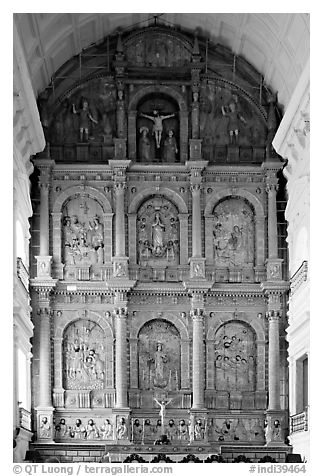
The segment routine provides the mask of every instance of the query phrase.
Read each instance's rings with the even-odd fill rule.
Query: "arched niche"
[[[106,358],[107,356],[104,331],[97,323],[89,319],[78,319],[67,326],[64,331],[62,345],[63,383],[63,387],[67,390],[96,390],[106,388],[107,371]]]
[[[169,202],[170,206],[177,210],[176,226],[179,236],[179,254],[175,261],[181,264],[187,264],[188,260],[188,236],[187,232],[188,224],[188,211],[186,203],[181,196],[171,189],[163,188],[156,195],[156,188],[151,187],[137,193],[133,199],[129,206],[128,217],[129,236],[137,236],[138,214],[143,204],[149,200],[153,200],[158,197],[159,200],[164,200],[165,202]],[[134,240],[129,247],[129,255],[130,263],[135,264],[138,260],[139,247],[137,245],[137,240]]]
[[[226,201],[235,200],[239,200],[245,202],[245,207],[253,213],[253,233],[254,249],[253,264],[249,259],[249,266],[263,267],[265,259],[265,217],[263,207],[258,198],[248,191],[238,188],[232,194],[232,190],[226,189],[214,192],[211,196],[206,205],[204,213],[205,219],[205,252],[208,265],[214,265],[215,249],[215,242],[214,229],[216,224],[215,219],[214,212],[216,208]],[[241,236],[241,225],[237,224],[244,221],[239,219],[236,223],[229,219],[228,226],[231,222],[232,230],[228,230],[228,241],[233,232],[233,242],[237,237]],[[233,228],[238,225],[239,230]],[[230,253],[227,259],[230,262]]]
[[[66,216],[76,216],[80,223],[79,215],[86,218],[83,220],[89,233],[89,238],[92,244],[92,236],[90,234],[102,235],[102,239],[97,236],[93,242],[95,250],[92,261],[89,258],[89,263],[107,264],[111,262],[112,252],[112,218],[113,216],[111,204],[105,195],[98,190],[92,187],[73,186],[65,190],[59,194],[54,203],[52,211],[53,236],[53,258],[54,264],[59,266],[69,260],[69,256],[64,256],[65,248],[65,242],[66,228],[68,225],[65,220]],[[79,202],[80,206],[75,210],[70,210],[72,201]],[[95,224],[93,220],[95,217],[100,220]],[[89,221],[92,223],[93,230],[90,230]],[[80,236],[75,237],[80,241]],[[99,256],[98,252],[99,247]]]
[[[174,121],[175,139],[177,135],[179,162],[185,162],[188,157],[187,153],[188,131],[188,112],[184,96],[178,91],[170,86],[162,85],[150,85],[139,89],[133,95],[129,100],[128,115],[128,145],[129,159],[134,160],[139,159],[137,146],[138,140],[139,129],[145,125],[149,127],[149,123],[145,123],[141,126],[140,120],[145,119],[138,115],[142,113],[140,109],[144,105],[150,106],[149,100],[153,108],[151,114],[156,109],[160,115],[167,115],[175,113],[176,123]],[[165,103],[170,110],[168,111],[162,111]]]
[[[153,319],[144,324],[141,328],[138,334],[138,364],[139,386],[140,390],[169,391],[174,391],[179,390],[181,379],[181,343],[180,334],[175,325],[164,319]]]
[[[215,376],[214,381],[215,389],[219,391],[238,392],[252,392],[256,390],[256,366],[257,358],[256,335],[251,326],[244,322],[235,320],[231,320],[221,325],[214,334],[214,352],[213,356]]]
[[[175,266],[179,264],[180,248],[180,231],[178,215],[178,210],[172,202],[163,196],[154,196],[143,202],[138,210],[137,215],[136,237],[137,241],[137,262],[139,265],[152,267],[161,265],[166,266]]]

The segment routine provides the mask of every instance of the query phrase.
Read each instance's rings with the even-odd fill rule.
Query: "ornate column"
[[[109,162],[114,171],[114,182],[115,204],[115,255],[113,258],[113,262],[114,278],[128,278],[128,258],[125,253],[125,208],[124,210],[125,202],[126,178],[126,170],[130,162],[130,161],[121,160],[119,161],[114,160]]]
[[[201,208],[201,197],[202,171],[208,163],[200,161],[197,162],[190,161],[186,163],[190,170],[190,188],[192,195],[192,256],[190,259],[190,277],[196,279],[205,279],[205,258],[202,258],[202,231]]]
[[[192,380],[193,400],[192,409],[204,409],[205,405],[204,400],[205,378],[205,371],[204,326],[204,298],[202,293],[193,293],[191,300],[191,310],[190,314],[192,319],[193,329],[193,340],[192,347],[193,345],[192,360]]]
[[[287,283],[282,282],[276,285],[275,290],[272,283],[265,282],[261,285],[267,299],[267,309],[266,316],[268,320],[268,338],[269,342],[268,349],[268,406],[266,414],[267,423],[266,434],[266,438],[267,444],[283,444],[284,440],[282,429],[283,422],[286,417],[285,412],[281,410],[280,399],[280,369],[281,365],[280,358],[280,318],[282,314],[282,305],[281,301],[283,293],[287,291],[288,287]]]
[[[268,202],[267,200],[268,208],[268,258],[266,262],[267,268],[267,280],[271,281],[274,280],[282,280],[282,261],[278,256],[278,241],[277,216],[276,195],[278,188],[277,172],[280,167],[274,163],[270,165],[267,163],[266,170],[266,189],[268,196]]]
[[[116,349],[115,350],[116,360],[115,369],[116,373],[115,377],[116,399],[115,408],[125,408],[128,406],[127,397],[127,331],[127,308],[118,308],[114,310],[115,320]]]
[[[49,441],[53,439],[53,410],[51,394],[51,376],[52,372],[51,365],[51,324],[50,322],[52,313],[50,309],[50,294],[57,282],[53,280],[49,281],[49,279],[40,284],[39,276],[31,281],[31,287],[37,294],[37,304],[38,308],[37,313],[39,317],[39,338],[35,345],[38,349],[39,365],[39,372],[38,403],[36,408],[37,418],[36,426],[37,428],[37,440]]]
[[[35,160],[35,164],[40,171],[39,185],[40,191],[40,239],[39,256],[36,256],[37,264],[37,277],[41,279],[51,277],[51,266],[52,256],[49,256],[49,199],[50,177],[51,168],[56,163],[48,158],[40,158]]]
[[[115,159],[126,159],[127,154],[126,143],[126,119],[125,112],[124,89],[124,78],[127,64],[125,60],[121,35],[119,35],[117,44],[116,55],[114,65],[116,76],[116,83],[118,99],[117,100],[117,109],[116,113],[117,127],[117,138],[114,139],[115,149]]]
[[[191,86],[193,98],[191,119],[192,123],[192,137],[189,142],[190,142],[190,156],[189,156],[191,160],[202,160],[202,147],[201,149],[202,142],[199,138],[199,104],[198,99],[200,87],[200,72],[204,65],[201,61],[201,57],[199,49],[198,39],[195,37],[193,50],[192,54],[191,73]]]

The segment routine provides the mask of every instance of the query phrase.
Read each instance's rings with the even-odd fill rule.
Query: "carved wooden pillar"
[[[191,119],[192,121],[192,139],[199,139],[200,126],[199,123],[199,109],[198,92],[196,91],[194,92],[193,92],[192,113]]]
[[[103,215],[104,237],[104,262],[107,263],[111,263],[112,259],[112,235],[113,237],[112,231],[113,213],[104,213]]]
[[[188,142],[188,115],[187,111],[180,111],[180,160],[183,164],[188,158],[187,146]]]
[[[278,181],[275,175],[271,175],[267,176],[266,190],[268,195],[268,259],[274,259],[278,258],[278,252],[277,229],[277,216],[276,199],[276,195],[278,187]]]
[[[202,309],[192,309],[191,314],[193,325],[193,359],[192,378],[193,398],[193,402],[192,409],[201,409],[205,407],[204,398],[204,387],[205,385],[204,370],[205,372],[204,363],[205,358],[204,353],[204,317]]]
[[[201,257],[202,252],[202,248],[201,244],[202,240],[201,233],[201,185],[196,183],[191,185],[190,189],[192,194],[192,257]]]
[[[206,342],[206,363],[207,367],[206,376],[206,389],[209,390],[214,390],[215,386],[215,376],[214,355],[214,341],[209,339]]]
[[[63,366],[62,345],[63,341],[62,337],[56,337],[53,339],[54,345],[54,360],[55,364],[54,371],[54,381],[53,398],[53,402],[55,407],[64,407],[64,401],[63,378]]]
[[[131,213],[133,214],[128,214],[128,233],[131,238],[129,241],[129,263],[133,265],[137,263],[137,233],[136,226],[137,214],[135,213]]]
[[[130,362],[134,363],[131,367],[130,378],[130,388],[135,389],[139,388],[138,387],[138,365],[136,364],[138,361],[138,340],[137,338],[134,338],[130,339]]]
[[[190,362],[190,340],[188,339],[182,339],[181,342],[181,389],[189,389],[190,387],[190,378],[189,374]]]
[[[267,315],[269,325],[268,326],[269,341],[268,354],[268,363],[269,385],[269,395],[268,410],[280,410],[280,359],[279,332],[279,322],[280,316],[279,311],[269,311]]]
[[[125,256],[125,224],[124,201],[124,194],[126,186],[125,182],[116,182],[114,186],[116,202],[115,227],[115,256],[119,257],[121,256]]]
[[[115,408],[127,408],[127,316],[126,309],[122,308],[115,309],[115,324],[116,346],[115,353],[116,357],[115,368],[116,373],[115,378],[116,397],[116,401]]]
[[[187,265],[188,263],[188,214],[185,214],[181,213],[183,214],[178,214],[179,223],[180,235],[180,254],[179,261],[180,265]]]
[[[125,107],[124,94],[122,89],[118,90],[117,111],[117,137],[123,139],[127,138],[126,127],[126,118]]]
[[[51,346],[50,323],[50,312],[48,307],[40,307],[38,312],[40,316],[40,331],[39,354],[39,407],[52,407],[51,394]]]
[[[214,262],[213,235],[212,231],[213,231],[214,216],[212,215],[208,215],[204,217],[205,221],[205,252],[206,264],[212,265]]]

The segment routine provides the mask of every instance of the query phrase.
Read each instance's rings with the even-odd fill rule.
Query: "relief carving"
[[[65,209],[63,215],[63,240],[64,258],[63,260],[66,265],[85,265],[89,266],[93,264],[103,264],[104,260],[104,234],[100,206],[93,199],[81,200],[81,198],[77,198],[69,202]]]
[[[230,198],[217,205],[214,210],[213,240],[214,264],[220,268],[226,267],[245,266],[253,266],[254,260],[254,217],[252,211],[242,198]]]
[[[81,390],[100,389],[104,387],[105,365],[104,334],[101,328],[95,323],[91,321],[81,319],[69,325],[64,334],[63,343],[64,379],[65,383],[64,388],[72,390]]]
[[[177,330],[174,325],[162,320],[154,320],[144,325],[139,334],[139,374],[140,388],[145,390],[154,389],[178,390],[180,375],[180,338]]]
[[[240,322],[228,322],[222,326],[217,332],[215,336],[214,348],[215,352],[215,387],[217,390],[234,391],[255,391],[256,351],[254,332],[246,325]]]
[[[138,211],[137,225],[138,258],[139,264],[152,266],[155,264],[165,265],[166,266],[178,264],[179,254],[179,231],[178,212],[174,205],[168,200],[156,197],[145,202]]]

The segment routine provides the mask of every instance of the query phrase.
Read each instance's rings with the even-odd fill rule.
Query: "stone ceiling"
[[[119,27],[122,31],[137,27],[143,27],[154,23],[154,16],[160,15],[158,22],[168,24],[173,24],[192,31],[197,28],[213,42],[222,44],[232,49],[233,53],[240,55],[253,65],[263,76],[265,81],[274,91],[278,91],[278,101],[286,108],[300,76],[309,58],[310,35],[309,30],[309,14],[295,13],[178,13],[152,14],[146,13],[38,13],[16,13],[14,17],[23,44],[33,86],[36,95],[48,86],[54,73],[68,60],[92,44],[100,42],[108,35],[114,34]]]

